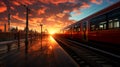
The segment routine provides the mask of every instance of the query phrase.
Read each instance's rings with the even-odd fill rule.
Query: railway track
[[[81,66],[79,67],[120,67],[120,63],[119,65],[120,60],[120,56],[116,55],[113,54],[105,51],[103,51],[99,49],[88,46],[77,42],[66,39],[53,37],[55,38],[55,39],[66,52]]]

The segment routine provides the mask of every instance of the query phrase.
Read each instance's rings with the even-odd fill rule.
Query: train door
[[[82,27],[83,31],[83,40],[87,40],[87,33],[86,35],[87,31],[87,22],[83,22],[82,26],[84,27]]]

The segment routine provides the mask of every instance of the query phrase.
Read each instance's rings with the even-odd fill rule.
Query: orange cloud
[[[96,4],[100,4],[104,1],[102,0],[91,0],[91,2]]]
[[[11,16],[15,19],[25,22],[25,19],[24,18],[20,18],[19,15],[19,13],[16,13],[16,15]]]
[[[17,6],[20,6],[20,3],[16,1],[12,1],[13,4]]]
[[[37,25],[42,22],[43,18],[31,18],[30,20],[30,24],[36,24]]]
[[[37,0],[15,0],[18,1],[13,4],[20,6],[19,5],[19,4],[30,5],[34,4],[36,1]]]
[[[73,3],[77,0],[38,0],[41,2],[47,4],[51,3],[57,5],[61,3],[64,3],[69,2]]]
[[[64,10],[63,13],[69,13],[71,11],[69,10]]]
[[[48,22],[53,21],[55,21],[56,16],[51,16],[47,18],[47,20]]]
[[[0,13],[1,13],[7,10],[7,9],[6,5],[2,2],[0,2]]]
[[[89,8],[90,6],[91,5],[85,2],[83,2],[81,8],[85,9],[83,8]]]
[[[44,8],[38,10],[38,14],[44,14],[46,9],[48,9],[44,7]]]
[[[75,16],[76,16],[80,14],[81,14],[80,10],[76,8],[73,9],[74,15]]]
[[[63,13],[59,13],[55,16],[57,16],[61,18],[66,15]]]
[[[65,3],[69,1],[67,0],[50,0],[51,3],[58,5],[60,3]]]
[[[15,8],[11,6],[10,9],[15,10]]]
[[[25,26],[25,24],[18,23],[14,22],[12,22],[11,25],[13,27],[18,27],[18,29],[20,29],[24,30]]]
[[[73,3],[77,0],[69,0],[69,2],[73,2]]]
[[[26,20],[25,22],[25,17],[23,15],[19,15],[25,13],[26,15],[25,8],[20,6],[22,4],[28,5],[31,10],[29,16],[29,26],[31,29],[34,28],[37,30],[38,27],[40,27],[39,24],[41,23],[45,24],[44,27],[44,28],[48,28],[48,30],[52,28],[53,29],[57,29],[57,30],[61,28],[63,28],[63,26],[66,26],[71,24],[72,23],[74,22],[70,21],[69,22],[70,12],[73,12],[74,14],[74,16],[81,14],[81,9],[85,9],[91,7],[90,3],[95,4],[101,4],[102,2],[102,0],[10,0],[10,4],[11,12],[13,18],[11,18],[11,22],[13,23],[13,26],[18,26],[22,28],[24,28],[25,24]],[[9,6],[7,2],[8,1],[3,0],[1,1],[0,4],[0,11],[1,16],[0,21],[2,18],[3,17],[3,21],[6,21],[7,23],[7,20],[8,19],[6,14],[7,14],[6,10],[7,10],[6,6]],[[4,13],[5,16],[2,16]],[[2,14],[1,12],[3,12],[3,14]],[[7,19],[6,20],[5,17],[7,18]],[[4,1],[4,3],[2,2],[3,1]],[[15,9],[16,8],[18,9]]]
[[[58,20],[57,19],[56,24],[50,24],[46,26],[48,27],[46,27],[48,30],[50,32],[55,31],[53,32],[58,32],[59,34],[59,30],[66,26],[70,25],[70,24],[74,22],[72,21],[68,21],[63,23],[63,21]],[[52,27],[51,28],[51,26],[52,26]]]

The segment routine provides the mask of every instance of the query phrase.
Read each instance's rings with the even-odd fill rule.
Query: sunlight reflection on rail
[[[49,40],[52,42],[56,42],[55,41],[51,35]]]

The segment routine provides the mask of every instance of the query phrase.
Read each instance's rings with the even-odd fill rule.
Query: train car
[[[63,34],[62,36],[66,38],[71,38],[72,36],[72,25],[70,25],[68,26],[63,29],[62,28]]]
[[[68,26],[61,30],[63,30],[63,34],[65,34],[61,36],[64,36],[66,38],[78,40],[79,39],[83,40],[81,39],[83,39],[82,36],[83,38],[81,28],[81,22],[77,22],[77,23],[72,24]]]
[[[113,4],[113,5],[98,12],[81,20],[76,23],[73,24],[69,26],[65,29],[63,30],[67,33],[63,33],[67,36],[65,37],[70,37],[76,39],[88,41],[93,41],[106,43],[119,44],[120,44],[120,2],[119,2],[115,4]]]
[[[117,3],[109,7],[94,14],[89,17],[88,18],[88,26],[87,24],[88,28],[88,34],[87,32],[88,36],[87,34],[88,40],[103,42],[115,44],[120,44],[119,39],[120,41],[120,34],[119,36],[120,32],[120,2]]]

